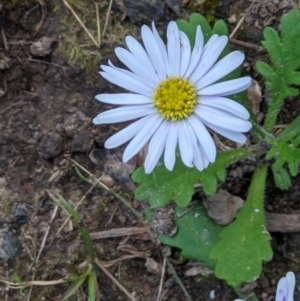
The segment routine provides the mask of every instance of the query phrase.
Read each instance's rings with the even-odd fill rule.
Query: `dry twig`
[[[99,239],[103,239],[112,237],[116,237],[133,235],[137,235],[144,234],[148,233],[146,228],[142,227],[131,227],[127,228],[119,228],[102,231],[98,232],[90,233],[91,240],[92,239],[94,240]]]
[[[291,233],[300,232],[300,214],[284,214],[270,213],[266,212],[265,214],[266,224],[267,231],[272,232]]]
[[[120,284],[112,275],[103,265],[98,259],[95,259],[95,262],[97,265],[108,278],[124,293],[129,299],[133,301],[137,301],[136,298],[135,298]]]
[[[255,50],[259,52],[263,51],[265,49],[261,46],[260,46],[247,42],[246,42],[239,40],[231,38],[229,40],[230,43],[240,46],[251,49]]]

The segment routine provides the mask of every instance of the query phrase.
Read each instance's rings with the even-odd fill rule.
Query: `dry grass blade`
[[[85,199],[86,197],[95,187],[101,180],[102,177],[101,177],[97,180],[96,180],[89,190],[88,190],[80,200],[76,206],[75,206],[74,210],[77,210],[78,208],[82,203]],[[71,217],[71,215],[69,215],[62,225],[58,230],[56,234],[57,235],[59,234],[64,227],[69,221]]]
[[[63,0],[63,1],[65,5],[71,12],[79,23],[84,30],[88,35],[95,45],[96,47],[100,48],[100,44],[96,41],[89,31],[75,12],[72,8],[67,1],[68,0]]]
[[[65,281],[66,280],[62,279],[47,281],[34,281],[22,282],[22,284],[18,283],[16,283],[4,280],[5,279],[0,279],[0,282],[5,283],[9,288],[16,289],[21,289],[25,287],[36,286],[46,286],[55,285],[63,283],[65,283]]]
[[[122,261],[137,258],[146,258],[150,256],[151,254],[151,252],[150,251],[146,251],[144,252],[140,252],[140,254],[132,255],[125,255],[121,257],[114,260],[113,260],[106,262],[100,262],[102,263],[104,267],[109,267],[118,263]]]
[[[114,0],[110,0],[110,1],[107,14],[104,27],[102,35],[102,37],[104,37],[108,23],[109,17],[110,14],[113,1]]]
[[[252,2],[248,8],[246,10],[246,12],[245,12],[240,20],[230,35],[229,38],[232,38],[240,27],[249,11],[255,2],[256,1],[252,1]]]
[[[165,257],[163,261],[163,265],[162,269],[160,282],[158,294],[156,301],[160,301],[162,298],[161,299],[162,295],[162,291],[164,280],[166,268],[166,260]]]
[[[111,274],[103,265],[98,259],[95,259],[95,262],[97,265],[107,277],[111,279],[114,284],[126,295],[129,299],[133,301],[137,301],[136,298],[135,298],[120,284]]]
[[[101,29],[100,20],[99,11],[98,4],[96,1],[95,3],[96,16],[97,22],[97,35],[98,39],[99,47],[101,46]]]

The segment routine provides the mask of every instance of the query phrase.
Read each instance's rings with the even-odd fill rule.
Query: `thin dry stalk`
[[[30,266],[28,270],[28,272],[29,274],[31,270],[35,263],[35,262],[39,260],[42,252],[44,248],[50,231],[52,223],[57,213],[58,207],[58,205],[57,204],[54,208],[50,221],[45,233],[40,249],[38,253],[38,254],[35,259]]]
[[[77,210],[78,208],[82,203],[85,199],[88,194],[94,189],[97,184],[101,181],[102,177],[102,175],[90,188],[84,195],[80,200],[77,205],[76,205],[74,209]],[[69,221],[71,217],[71,215],[69,215],[57,232],[56,235],[58,235],[64,227]]]
[[[110,0],[110,1],[107,14],[106,17],[104,28],[102,34],[102,38],[104,37],[108,23],[109,17],[110,14],[113,1],[114,0]]]
[[[230,35],[229,38],[232,38],[240,27],[244,20],[250,9],[253,5],[255,1],[252,1],[252,2],[248,8],[246,10],[244,14],[234,29]]]
[[[265,49],[262,46],[256,45],[252,43],[246,42],[232,38],[230,38],[229,41],[230,43],[240,46],[251,49],[255,50],[259,52],[263,51]]]
[[[130,227],[128,228],[118,228],[102,231],[98,232],[90,233],[90,236],[92,240],[109,238],[114,237],[119,237],[133,235],[139,235],[148,233],[146,228],[142,227]]]
[[[160,301],[161,299],[163,285],[164,281],[166,266],[166,260],[164,257],[163,261],[163,265],[162,269],[160,282],[158,294],[156,301]]]
[[[124,293],[129,299],[133,301],[138,301],[120,284],[111,274],[102,264],[98,259],[95,259],[95,262],[97,265],[108,278]]]
[[[51,217],[50,222],[46,230],[42,243],[39,251],[38,254],[31,264],[28,269],[28,273],[30,273],[31,270],[34,265],[39,259],[44,248],[50,231],[52,223],[57,213],[58,207],[57,205],[56,205],[53,212]],[[29,301],[31,296],[33,286],[30,286],[29,293],[28,291],[27,301]],[[32,276],[32,282],[34,281],[35,277],[35,271]]]
[[[96,40],[94,38],[86,27],[78,16],[72,8],[67,1],[68,0],[63,0],[63,1],[65,5],[71,12],[76,19],[87,34],[93,42],[94,43],[96,47],[100,48],[100,46]]]
[[[48,281],[34,281],[22,282],[22,284],[17,283],[13,282],[10,282],[0,278],[0,282],[5,283],[9,288],[14,289],[21,289],[25,287],[36,286],[45,286],[54,285],[58,284],[65,283],[65,279],[61,279]]]
[[[97,23],[97,33],[99,48],[101,45],[101,27],[100,20],[99,11],[98,4],[99,3],[95,2],[96,17]]]
[[[131,255],[125,255],[114,260],[106,262],[100,262],[104,265],[103,266],[107,268],[108,267],[112,266],[125,260],[128,260],[136,258],[142,258],[144,259],[150,256],[151,255],[151,251],[146,251],[144,252],[139,252],[139,254]]]
[[[237,31],[240,27],[244,20],[246,16],[246,12],[239,21],[238,23],[230,35],[229,38],[233,38],[233,37]]]

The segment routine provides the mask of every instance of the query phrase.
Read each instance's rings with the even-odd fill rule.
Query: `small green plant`
[[[218,153],[215,162],[210,164],[202,171],[187,167],[178,157],[172,171],[167,170],[165,166],[157,166],[152,173],[145,173],[144,167],[137,168],[132,177],[134,181],[140,184],[135,193],[136,198],[140,200],[149,200],[152,208],[157,208],[165,206],[173,199],[177,205],[176,213],[182,213],[184,207],[188,206],[192,199],[195,184],[200,182],[205,193],[210,196],[217,192],[217,180],[226,181],[226,167],[234,162],[248,157],[259,156],[264,156],[262,163],[254,171],[245,204],[233,222],[227,226],[220,226],[211,221],[201,205],[181,215],[176,221],[178,231],[175,237],[161,236],[162,243],[181,249],[183,258],[201,261],[208,267],[214,270],[217,277],[226,280],[228,284],[236,288],[243,282],[252,282],[260,276],[262,269],[262,261],[268,261],[272,259],[272,250],[269,242],[270,236],[266,229],[264,215],[264,194],[268,169],[272,172],[276,187],[285,190],[291,186],[291,177],[298,174],[300,159],[300,115],[277,136],[273,136],[273,132],[278,115],[287,97],[294,97],[300,94],[296,86],[300,85],[300,74],[298,70],[300,66],[300,21],[299,14],[295,9],[281,18],[281,30],[280,34],[270,27],[265,28],[263,45],[270,57],[271,65],[261,62],[256,62],[256,68],[265,80],[272,96],[263,126],[260,126],[251,115],[253,141],[257,143],[244,148]],[[203,16],[194,13],[188,22],[184,20],[177,21],[180,30],[186,33],[193,48],[195,44],[196,27],[200,25],[206,41],[215,33],[222,35],[227,34],[227,29],[224,21],[218,21],[212,29]],[[231,97],[248,108],[246,93],[237,93]],[[221,81],[239,77],[239,71],[234,71]],[[225,48],[221,57],[227,54],[229,49]],[[203,237],[204,230],[208,235]]]
[[[78,289],[87,281],[88,287],[88,301],[93,301],[98,300],[97,294],[98,294],[97,284],[97,280],[95,272],[95,253],[93,243],[86,227],[82,223],[78,214],[69,203],[62,195],[55,191],[54,192],[55,196],[61,203],[67,211],[72,217],[75,222],[79,224],[81,232],[81,235],[84,241],[86,248],[88,256],[88,263],[86,268],[84,272],[80,275],[76,277],[66,278],[65,281],[73,283],[72,285],[64,295],[61,301],[65,301],[75,294]]]

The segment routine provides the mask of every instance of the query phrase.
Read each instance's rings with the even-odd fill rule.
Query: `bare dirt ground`
[[[231,41],[232,49],[239,49],[247,53],[243,72],[252,75],[264,88],[264,84],[254,68],[256,60],[268,60],[266,53],[259,48],[264,25],[278,29],[280,17],[292,8],[291,1],[257,1],[250,7],[251,1],[235,0],[214,1],[208,0],[201,6],[199,1],[131,1],[115,1],[109,16],[106,32],[98,49],[63,2],[58,0],[5,0],[0,7],[0,139],[0,276],[7,281],[55,280],[80,273],[80,265],[87,260],[87,253],[77,223],[69,222],[62,226],[69,214],[51,196],[51,191],[56,190],[74,206],[84,197],[77,211],[90,233],[122,228],[142,227],[143,225],[126,205],[108,191],[96,188],[90,190],[91,185],[80,178],[71,159],[76,161],[115,192],[127,199],[134,209],[141,213],[148,203],[135,201],[133,195],[134,186],[129,175],[140,162],[135,159],[125,165],[120,160],[122,150],[106,151],[103,146],[105,139],[124,125],[94,127],[91,120],[100,112],[110,107],[99,103],[94,98],[95,94],[117,92],[117,89],[96,74],[100,64],[110,59],[117,63],[112,49],[117,45],[122,45],[126,33],[138,37],[141,24],[151,22],[153,17],[163,32],[168,21],[187,16],[194,11],[207,15],[210,21],[225,19],[231,33],[246,10],[247,16]],[[157,299],[161,276],[161,265],[163,261],[158,244],[150,240],[145,233],[130,236],[126,230],[121,236],[93,239],[97,257],[121,285],[137,300],[153,301]],[[274,296],[277,280],[291,269],[299,279],[300,271],[299,233],[272,233],[273,261],[264,264],[262,277],[254,284],[256,296],[261,300],[271,300],[270,295]],[[232,288],[213,276],[187,276],[186,273],[194,264],[180,259],[178,250],[172,249],[169,258],[190,296],[196,301],[210,300],[210,291],[215,290],[215,300],[233,300],[236,296]],[[293,179],[293,188],[285,192],[275,189],[271,177],[266,191],[266,211],[271,213],[300,214],[300,189],[299,176]],[[11,288],[3,282],[0,288],[0,300],[59,300],[71,285],[69,283],[41,286],[35,285],[22,291]],[[97,42],[97,21],[94,2],[73,0],[69,2]],[[100,300],[129,300],[126,296],[102,270],[96,269]],[[230,169],[242,171],[242,176],[230,176],[223,187],[235,195],[244,197],[251,173],[243,171],[243,164],[237,164]],[[171,271],[166,269],[161,300],[179,301],[187,299],[175,280]],[[286,102],[278,122],[284,124],[300,114],[300,99],[293,99]],[[97,0],[102,30],[105,26],[105,18],[109,5],[108,1]],[[70,300],[87,300],[87,287],[85,283]],[[300,296],[296,288],[295,300],[300,300]],[[266,104],[262,103],[260,110],[264,113]],[[158,263],[158,267],[151,265],[151,259]],[[50,233],[44,242],[45,233]]]

